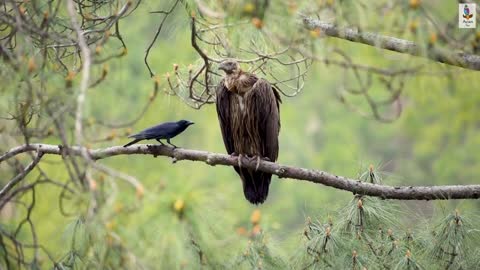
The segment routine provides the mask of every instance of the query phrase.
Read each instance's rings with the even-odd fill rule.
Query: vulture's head
[[[236,61],[232,59],[227,59],[220,63],[219,67],[218,68],[219,70],[223,70],[226,74],[231,74],[235,72],[240,70],[240,66],[237,61]]]

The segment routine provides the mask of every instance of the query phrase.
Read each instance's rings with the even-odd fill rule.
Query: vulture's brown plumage
[[[217,87],[216,107],[221,130],[225,146],[228,153],[256,158],[266,159],[273,162],[277,160],[279,148],[278,138],[280,127],[280,118],[279,105],[281,101],[278,91],[271,86],[269,82],[254,75],[241,70],[239,64],[234,60],[226,60],[220,64],[219,68],[227,74]],[[247,200],[254,204],[263,203],[268,195],[271,174],[236,166],[235,169],[242,179],[244,194]]]

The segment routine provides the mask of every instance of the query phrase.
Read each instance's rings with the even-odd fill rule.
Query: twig
[[[32,170],[33,170],[40,161],[42,157],[44,154],[44,152],[38,151],[37,150],[37,154],[34,159],[31,163],[27,165],[23,171],[8,182],[0,191],[0,199],[3,197],[17,184]]]
[[[288,178],[307,181],[328,186],[358,194],[379,197],[383,199],[418,200],[473,199],[480,198],[480,185],[455,185],[433,186],[391,186],[375,184],[370,183],[335,175],[324,171],[303,168],[278,164],[266,161],[261,161],[257,170],[264,172],[274,174],[282,178]],[[82,147],[68,147],[71,155],[81,156],[83,151],[86,151],[92,160],[97,160],[119,155],[130,155],[137,154],[172,157],[175,162],[181,160],[201,161],[210,165],[238,166],[238,157],[229,155],[196,150],[182,149],[175,149],[166,146],[146,145],[138,145],[126,148],[121,146],[115,146],[103,149],[88,150]],[[0,163],[12,157],[21,153],[34,151],[38,153],[61,155],[64,151],[62,146],[51,145],[47,144],[31,144],[19,146],[10,150],[0,157]],[[244,168],[252,169],[256,169],[256,160],[251,160],[243,157],[242,162]]]
[[[164,15],[158,28],[153,39],[147,48],[144,59],[144,62],[149,72],[150,77],[152,77],[155,75],[151,69],[149,64],[148,62],[148,58],[149,54],[161,31],[165,22],[168,17],[173,11],[177,5],[180,1],[181,0],[176,0],[169,10],[168,11],[156,12]]]
[[[79,92],[77,99],[77,107],[75,125],[75,137],[78,144],[82,144],[82,121],[83,109],[85,101],[87,88],[88,88],[90,72],[90,66],[91,62],[90,55],[90,51],[86,42],[81,28],[76,18],[77,14],[75,10],[75,4],[73,0],[69,0],[67,4],[68,12],[71,17],[71,21],[74,28],[77,34],[78,40],[78,45],[80,49],[82,56],[83,61],[82,70],[82,77]]]

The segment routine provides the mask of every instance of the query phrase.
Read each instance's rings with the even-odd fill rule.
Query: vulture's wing
[[[272,161],[277,161],[279,148],[278,138],[280,127],[280,119],[279,104],[281,101],[278,92],[272,88],[269,82],[263,79],[258,79],[250,91],[244,95],[246,110],[250,117],[249,117],[252,128],[256,128],[258,131],[259,141],[259,145],[261,148],[262,156],[267,157]]]
[[[223,79],[217,87],[216,94],[216,103],[217,115],[219,120],[220,126],[224,143],[228,154],[234,153],[233,130],[231,124],[231,111],[230,104],[231,94],[226,87]]]

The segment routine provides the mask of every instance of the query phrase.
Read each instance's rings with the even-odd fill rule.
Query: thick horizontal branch
[[[327,172],[284,165],[266,161],[261,161],[257,170],[277,175],[281,178],[288,178],[307,181],[328,186],[358,194],[373,196],[385,199],[416,200],[472,199],[476,199],[480,197],[480,185],[458,185],[436,186],[390,186],[373,184],[332,174]],[[114,156],[139,154],[157,156],[165,156],[173,158],[175,162],[181,160],[201,161],[210,165],[238,166],[238,157],[224,154],[212,153],[204,151],[192,150],[155,145],[145,145],[141,144],[125,148],[121,146],[115,146],[103,149],[87,150],[88,154],[92,160],[97,160]],[[72,155],[82,156],[83,148],[73,146],[68,149],[62,146],[43,144],[31,144],[17,147],[10,150],[0,157],[0,163],[16,155],[26,152],[37,152],[37,154],[50,154],[59,155],[68,153]],[[256,169],[256,160],[251,160],[247,158],[242,158],[242,164],[243,168]]]
[[[411,41],[383,35],[371,32],[362,32],[355,28],[344,28],[338,27],[333,24],[322,21],[314,18],[303,16],[302,18],[304,26],[310,30],[320,29],[325,35],[368,45],[401,53],[411,54],[412,55],[426,57],[432,60],[450,65],[473,70],[480,70],[480,56],[478,55],[459,52],[453,52],[446,50],[442,50],[434,48],[429,48],[426,53],[419,45]]]

